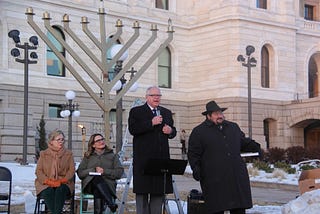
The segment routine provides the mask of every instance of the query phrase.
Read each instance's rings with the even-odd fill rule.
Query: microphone
[[[161,114],[160,110],[160,106],[159,105],[156,109],[156,116],[160,116]]]

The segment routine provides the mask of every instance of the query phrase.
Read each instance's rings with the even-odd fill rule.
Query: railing
[[[319,31],[320,33],[320,23],[319,21],[311,20],[313,21],[309,20],[301,19],[299,20],[297,20],[297,24],[301,31],[302,30],[306,30]]]

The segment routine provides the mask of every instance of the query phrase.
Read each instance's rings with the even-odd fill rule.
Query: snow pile
[[[309,214],[319,214],[320,210],[320,190],[318,189],[319,190],[314,190],[303,194],[297,198],[282,206],[282,214],[300,214],[304,213]]]

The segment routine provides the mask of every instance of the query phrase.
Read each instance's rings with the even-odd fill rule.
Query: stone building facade
[[[170,58],[169,87],[162,88],[163,104],[174,111],[175,124],[178,130],[185,129],[188,133],[204,119],[201,113],[209,100],[216,100],[220,106],[229,108],[225,113],[227,119],[237,122],[248,136],[248,70],[237,61],[238,54],[246,55],[246,46],[251,45],[256,49],[252,56],[257,60],[256,67],[251,68],[252,136],[265,148],[277,147],[286,148],[299,145],[309,148],[320,148],[319,78],[318,71],[320,56],[320,39],[319,16],[320,0],[250,0],[246,1],[236,0],[168,0],[167,8],[158,8],[157,3],[166,1],[146,0],[110,0],[103,3],[106,10],[106,28],[108,37],[116,33],[115,24],[119,18],[124,23],[123,33],[119,39],[124,45],[133,33],[132,22],[139,21],[141,28],[139,37],[129,50],[129,58],[141,47],[150,36],[150,26],[155,23],[159,30],[157,39],[135,63],[135,69],[139,69],[153,52],[168,37],[166,32],[169,17],[174,25],[174,38],[168,47]],[[49,12],[51,19],[51,25],[62,26],[61,21],[64,14],[70,15],[70,26],[76,33],[96,54],[100,53],[82,31],[80,21],[83,16],[89,17],[89,27],[98,38],[99,32],[99,23],[97,12],[101,4],[101,0],[57,0],[53,2],[48,0],[19,0],[15,1],[1,0],[0,5],[0,131],[0,148],[1,160],[12,160],[22,153],[24,72],[22,64],[16,62],[10,53],[14,43],[7,33],[16,28],[20,31],[21,42],[36,34],[26,21],[26,8],[32,7],[35,14],[33,19],[44,30],[42,17],[44,12]],[[37,136],[36,128],[43,114],[47,131],[57,128],[67,131],[67,119],[49,117],[49,106],[53,104],[61,104],[66,102],[64,95],[65,91],[73,89],[76,93],[75,102],[79,103],[81,114],[80,118],[73,118],[73,150],[77,158],[81,158],[82,144],[81,131],[78,125],[83,125],[87,127],[86,138],[95,132],[103,130],[102,111],[75,79],[67,69],[64,77],[48,75],[47,70],[48,59],[46,44],[39,39],[37,64],[29,65],[28,158],[31,162],[35,152]],[[156,59],[138,81],[139,87],[137,91],[127,93],[123,99],[124,134],[129,110],[136,99],[144,99],[145,90],[148,86],[159,84],[159,59]],[[71,56],[66,52],[66,58],[98,95],[101,91]],[[88,66],[99,73],[95,65],[67,34],[64,40],[72,46],[77,53],[88,62]],[[173,156],[180,155],[179,136],[170,142]],[[114,120],[112,128],[111,142],[114,142]]]

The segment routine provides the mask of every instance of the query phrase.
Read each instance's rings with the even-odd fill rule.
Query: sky
[[[33,213],[34,205],[35,201],[34,190],[35,170],[36,166],[35,164],[31,164],[23,166],[18,163],[12,163],[0,162],[0,166],[8,167],[12,173],[13,177],[13,184],[11,202],[13,204],[25,204],[26,213]],[[315,191],[308,192],[289,202],[283,206],[260,206],[256,205],[251,209],[247,210],[247,214],[299,214],[303,213],[310,214],[314,214],[319,213],[320,207],[320,190],[313,190]],[[293,184],[298,185],[299,172],[296,174],[285,175],[285,178],[276,178],[268,173],[262,172],[264,171],[259,171],[259,175],[254,177],[250,176],[250,180],[255,181],[271,182],[280,183]],[[170,210],[172,214],[178,214],[178,210],[175,203],[173,201],[169,201]],[[76,179],[76,193],[80,193],[80,181],[78,177]],[[182,201],[182,206],[185,214],[187,213],[187,203],[184,201]],[[187,166],[185,173],[192,173],[192,172],[189,166]]]

